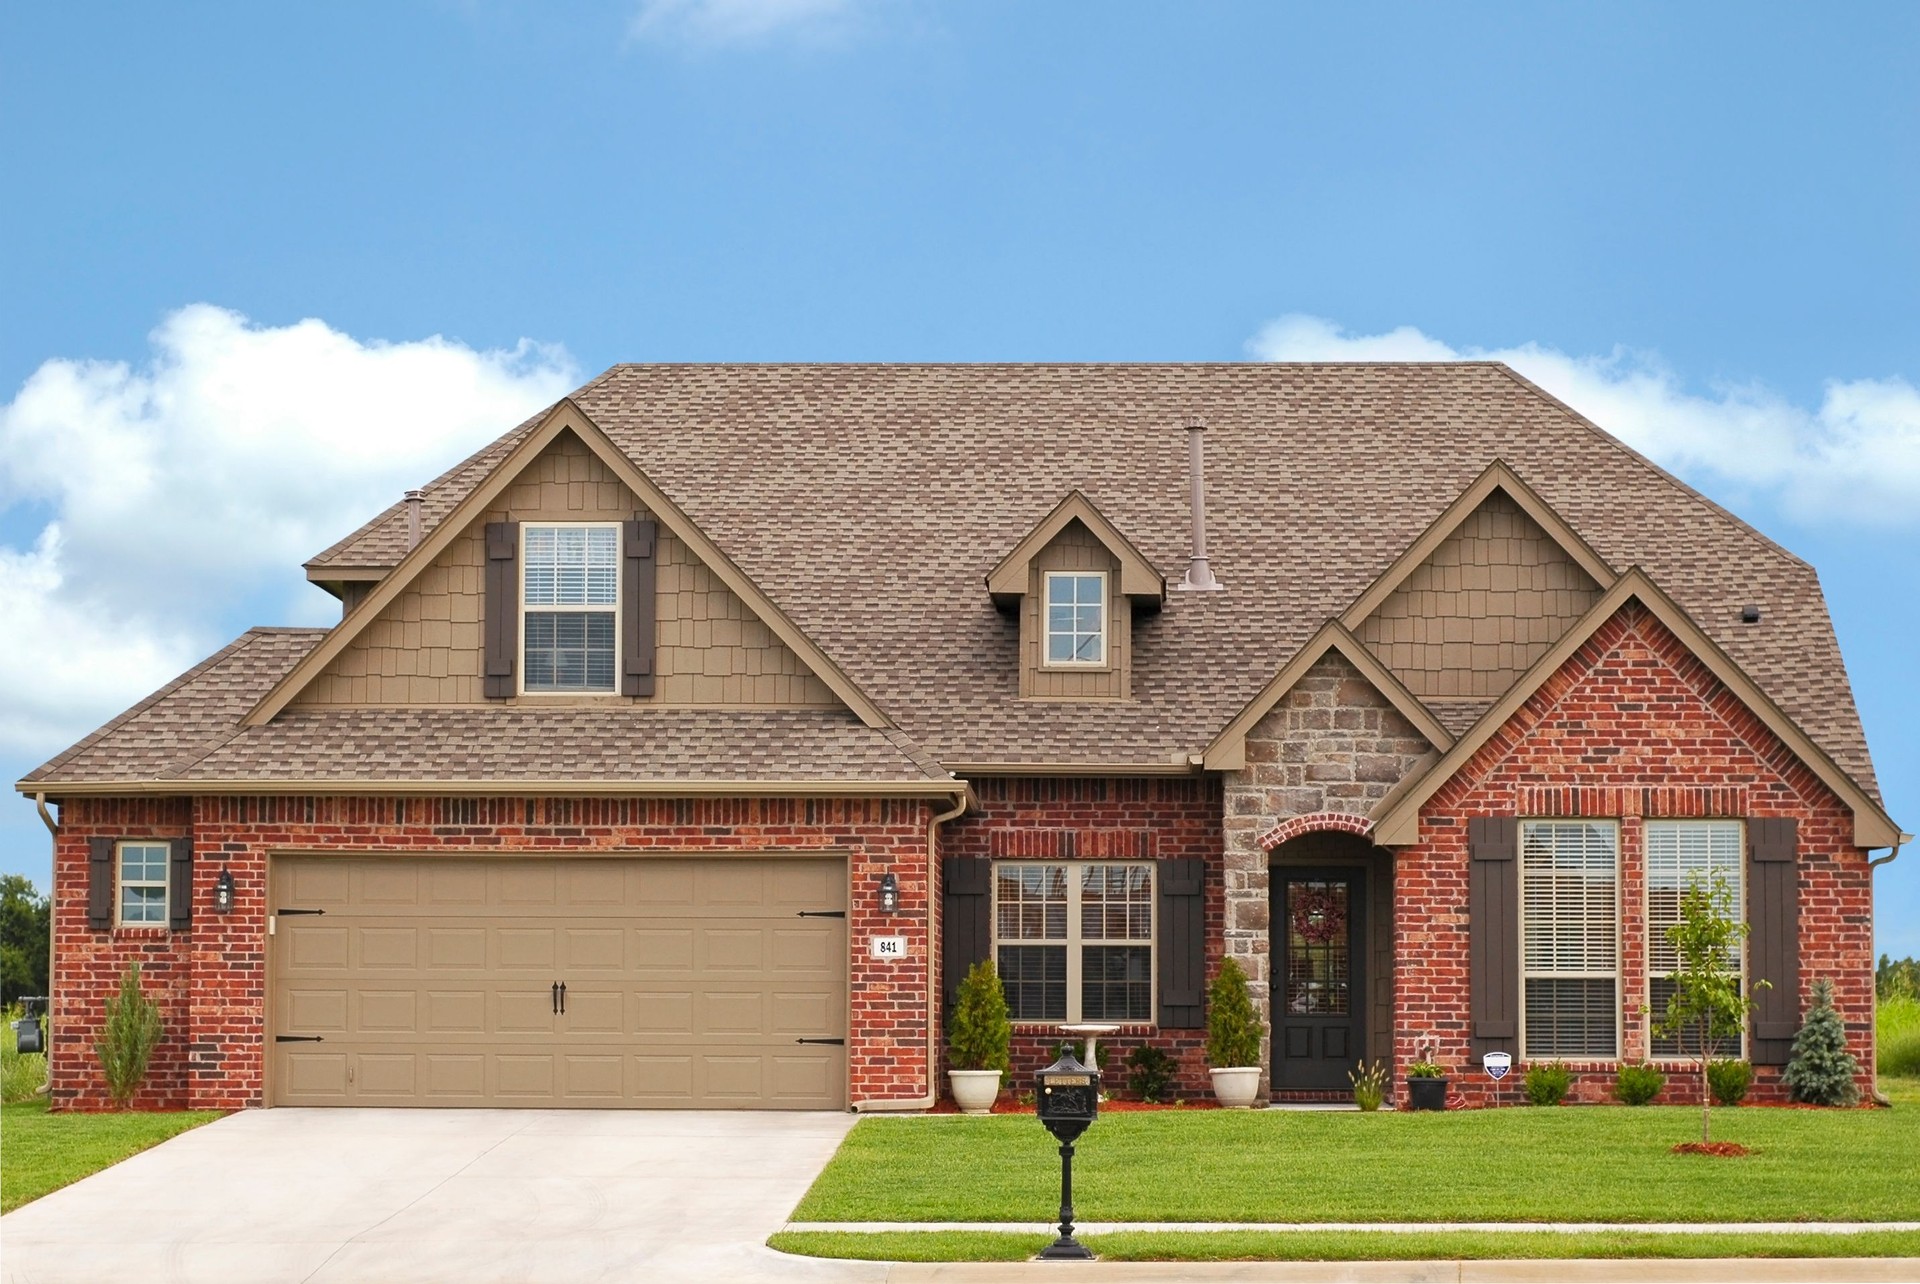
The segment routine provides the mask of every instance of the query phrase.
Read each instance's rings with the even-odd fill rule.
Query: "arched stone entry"
[[[1348,1074],[1361,1060],[1392,1059],[1393,939],[1392,853],[1344,827],[1313,829],[1282,841],[1270,852],[1271,938],[1271,1081],[1274,1093],[1344,1093],[1350,1089]]]

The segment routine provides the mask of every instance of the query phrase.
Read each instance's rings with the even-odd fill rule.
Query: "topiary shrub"
[[[949,1035],[949,1054],[952,1068],[962,1070],[997,1070],[1004,1073],[1008,1070],[1011,1032],[1005,993],[992,960],[982,960],[974,965],[962,981]]]
[[[1832,982],[1822,977],[1812,984],[1812,1005],[1797,1036],[1784,1077],[1793,1101],[1828,1106],[1852,1106],[1858,1103],[1859,1092],[1855,1077],[1859,1072],[1858,1060],[1847,1050],[1844,1024],[1832,1003]]]
[[[1524,1075],[1523,1092],[1529,1104],[1537,1106],[1557,1106],[1566,1097],[1572,1086],[1572,1073],[1561,1061],[1531,1064]]]
[[[1612,1091],[1616,1099],[1627,1106],[1643,1106],[1654,1100],[1665,1086],[1666,1075],[1653,1066],[1644,1064],[1623,1064],[1619,1069]]]
[[[147,1071],[151,1055],[163,1035],[163,1022],[157,1005],[145,995],[140,983],[141,965],[136,960],[123,973],[117,994],[106,1001],[102,1031],[94,1047],[101,1063],[109,1095],[115,1106],[124,1110],[136,1094]]]
[[[1743,1060],[1722,1060],[1712,1062],[1708,1068],[1707,1074],[1714,1101],[1718,1104],[1731,1107],[1740,1105],[1752,1085],[1754,1072],[1750,1063]]]
[[[1265,1031],[1264,1024],[1252,1001],[1246,976],[1237,961],[1230,957],[1225,960],[1209,988],[1207,1019],[1208,1034],[1206,1052],[1208,1064],[1215,1069],[1257,1067],[1260,1063],[1260,1050]]]
[[[1168,1100],[1171,1086],[1179,1067],[1178,1060],[1164,1050],[1149,1044],[1143,1044],[1129,1053],[1124,1063],[1128,1069],[1128,1086],[1143,1102],[1158,1103]]]

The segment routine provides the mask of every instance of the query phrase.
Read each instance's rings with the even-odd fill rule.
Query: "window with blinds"
[[[522,617],[523,689],[527,692],[613,692],[616,688],[620,528],[616,523],[530,524],[523,525]]]
[[[1655,1022],[1664,1015],[1675,988],[1670,978],[1679,961],[1667,931],[1678,923],[1681,898],[1695,884],[1715,891],[1720,912],[1736,920],[1743,918],[1744,824],[1736,819],[1705,821],[1650,821],[1646,823],[1649,1011]],[[1698,1056],[1700,1039],[1696,1030],[1652,1037],[1651,1052],[1656,1057]],[[1715,1049],[1718,1055],[1740,1057],[1743,1037],[1739,1030],[1729,1030]],[[1736,942],[1727,961],[1736,972],[1742,968],[1742,954]]]
[[[1612,821],[1523,821],[1520,828],[1522,961],[1522,1054],[1530,1058],[1613,1058],[1619,1054],[1619,993],[1618,932],[1619,897],[1618,828]]]
[[[1153,1020],[1154,874],[1150,864],[1003,862],[995,866],[993,888],[995,957],[1012,1018],[1017,1021],[1103,1021],[1145,1023]]]

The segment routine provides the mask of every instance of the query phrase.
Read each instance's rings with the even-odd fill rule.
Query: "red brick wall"
[[[128,961],[142,960],[149,990],[162,1006],[167,1031],[137,1106],[235,1108],[262,1104],[267,862],[276,852],[544,853],[833,849],[851,859],[850,1100],[916,1098],[926,1092],[927,911],[929,890],[926,839],[929,804],[906,800],[454,798],[291,797],[144,800],[74,799],[63,810],[56,849],[56,961],[52,1095],[56,1109],[100,1109],[107,1099],[93,1052],[103,1005]],[[176,838],[190,833],[195,839],[194,926],[181,934],[151,929],[92,932],[86,923],[89,836]],[[909,958],[884,962],[868,957],[867,938],[882,934],[908,937]],[[236,909],[225,917],[212,911],[211,888],[225,866],[236,880]],[[874,889],[888,869],[900,882],[900,912],[881,916]]]
[[[1644,818],[1796,817],[1799,821],[1801,998],[1803,1010],[1814,978],[1829,977],[1867,1090],[1873,1054],[1871,884],[1864,851],[1851,846],[1852,813],[1651,614],[1630,603],[1565,664],[1421,811],[1422,843],[1398,851],[1395,869],[1396,920],[1399,925],[1395,1057],[1400,1066],[1413,1059],[1416,1038],[1438,1036],[1441,1059],[1469,1100],[1489,1099],[1489,1082],[1470,1058],[1468,1035],[1467,820],[1474,816],[1578,816],[1620,820],[1622,1050],[1628,1059],[1643,1059],[1649,1047],[1644,909]],[[1576,1098],[1606,1101],[1617,1066],[1598,1062],[1577,1065]],[[1761,1067],[1752,1100],[1783,1100],[1778,1068]],[[1675,1078],[1662,1100],[1691,1101],[1695,1080]],[[1522,1065],[1517,1065],[1500,1098],[1515,1102]],[[1671,1073],[1692,1063],[1662,1063]]]
[[[1221,795],[1217,778],[985,778],[972,781],[978,805],[940,831],[942,857],[1006,859],[1097,859],[1102,858],[1201,859],[1207,863],[1205,907],[1209,976],[1220,960],[1224,921]],[[1181,1066],[1176,1092],[1191,1099],[1211,1093],[1204,1057],[1204,1029],[1161,1031],[1154,1025],[1129,1026],[1100,1041],[1100,1054],[1108,1072],[1107,1087],[1127,1096],[1122,1058],[1141,1043],[1151,1043],[1176,1056]],[[1028,1091],[1035,1071],[1052,1061],[1062,1036],[1049,1025],[1016,1025],[1007,1084],[1010,1091]]]

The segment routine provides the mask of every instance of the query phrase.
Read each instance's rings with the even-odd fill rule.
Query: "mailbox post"
[[[1098,1110],[1100,1072],[1079,1062],[1069,1050],[1054,1063],[1036,1074],[1037,1115],[1044,1126],[1060,1143],[1062,1179],[1059,1238],[1039,1254],[1041,1259],[1091,1260],[1092,1253],[1073,1237],[1072,1166],[1074,1143],[1095,1120]]]

